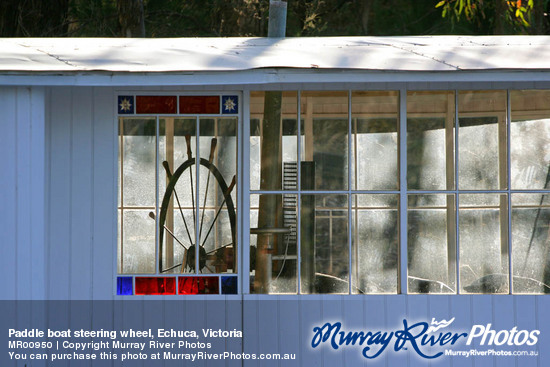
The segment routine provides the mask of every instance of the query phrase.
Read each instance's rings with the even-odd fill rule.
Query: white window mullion
[[[195,172],[196,170],[195,179],[195,219],[196,217],[195,224],[195,269],[194,273],[198,275],[200,268],[199,269],[200,247],[199,229],[200,225],[200,189],[202,189],[199,187],[200,181],[200,118],[198,115],[196,118],[196,132],[195,137],[196,141],[195,164]]]
[[[297,188],[296,186],[297,194],[297,206],[296,210],[297,222],[296,234],[297,238],[296,242],[297,244],[297,290],[297,294],[301,294],[301,133],[302,135],[301,126],[301,90],[298,90],[297,95],[297,139],[298,137],[297,146]]]
[[[352,253],[353,248],[352,243],[353,243],[352,220],[352,167],[356,167],[354,163],[356,159],[356,155],[352,153],[352,91],[348,89],[348,161],[348,196],[347,200],[348,206],[347,214],[348,218],[347,222],[348,230],[348,261],[349,259],[348,268],[348,293],[352,294],[353,269],[352,264],[353,264]]]
[[[159,118],[157,115],[156,119],[155,138],[155,152],[156,156],[155,163],[155,206],[156,210],[155,217],[155,244],[156,242],[155,250],[156,266],[158,266],[157,274],[161,274],[162,269],[160,267],[160,263],[159,259],[162,255],[159,250],[161,245],[159,242],[159,231],[158,227],[159,209],[159,179],[160,181],[159,172],[160,147],[159,140]]]
[[[237,207],[237,213],[241,212],[237,217],[237,222],[241,221],[237,228],[242,230],[238,231],[240,254],[240,265],[238,271],[238,282],[239,294],[250,294],[250,173],[250,91],[244,90],[242,97],[242,104],[241,113],[242,129],[238,128],[238,132],[242,132],[242,137],[237,145],[241,149],[238,149],[238,162],[241,162],[242,170],[237,170],[239,175],[238,179],[237,191],[240,198],[241,205]]]
[[[407,238],[407,133],[407,109],[406,100],[407,92],[405,88],[401,88],[399,99],[399,170],[400,174],[399,183],[400,187],[399,214],[399,248],[398,289],[398,293],[404,294],[408,293],[407,287],[408,281],[407,275],[408,271]]]
[[[455,195],[455,222],[456,250],[456,294],[460,294],[460,252],[459,229],[459,170],[459,131],[460,127],[459,120],[459,101],[458,90],[455,90],[455,158],[455,185],[454,189]]]
[[[507,181],[507,211],[508,239],[508,260],[509,282],[509,294],[513,294],[513,274],[512,251],[512,232],[511,213],[512,209],[511,192],[511,119],[511,95],[510,90],[507,90],[506,117],[506,136],[507,134],[506,145],[507,155],[506,159]]]

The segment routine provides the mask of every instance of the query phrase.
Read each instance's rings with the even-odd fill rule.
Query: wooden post
[[[311,194],[302,196],[300,217],[301,221],[300,256],[301,254],[301,292],[307,294],[315,293],[315,276],[316,272],[315,265],[315,195]],[[305,161],[301,163],[301,190],[308,190],[314,189],[315,177],[315,162],[311,161]]]
[[[260,190],[280,190],[282,186],[282,166],[281,117],[282,93],[278,91],[269,92],[265,93],[261,146]],[[271,256],[276,249],[276,240],[278,236],[267,234],[258,234],[255,283],[254,287],[256,293],[268,293],[270,289],[271,271]],[[282,222],[282,195],[266,194],[260,196],[258,220],[258,228],[272,228],[279,227]]]
[[[281,112],[282,106],[282,91],[265,91],[263,122],[261,138],[260,190],[281,190],[282,182],[282,116]],[[256,293],[266,293],[270,292],[271,267],[271,255],[275,249],[275,236],[259,234],[257,244],[256,272],[254,286]],[[282,199],[280,195],[261,195],[259,205],[258,228],[278,227],[282,220]],[[286,31],[286,12],[287,6],[286,2],[271,0],[270,5],[268,32],[268,38],[284,38]]]

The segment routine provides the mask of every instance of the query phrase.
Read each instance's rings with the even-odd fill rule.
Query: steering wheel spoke
[[[196,159],[192,157],[190,146],[190,137],[186,135],[187,153],[188,159],[175,169],[172,174],[168,162],[162,162],[168,179],[168,183],[163,198],[158,218],[159,240],[159,269],[162,273],[181,267],[182,274],[188,268],[190,272],[201,273],[205,270],[213,273],[217,273],[208,262],[208,255],[206,249],[207,241],[216,226],[228,226],[231,233],[231,245],[215,246],[213,250],[207,251],[210,253],[229,246],[233,247],[234,254],[236,251],[236,216],[234,204],[231,194],[236,184],[236,177],[234,176],[229,187],[221,173],[214,163],[214,154],[216,149],[217,139],[212,138],[210,155],[208,160],[203,158]],[[175,198],[190,245],[186,245],[176,237],[175,231],[166,226],[167,211],[172,210],[171,198]],[[164,249],[166,232],[183,247],[182,260],[180,264],[165,269]],[[192,172],[198,162],[202,171],[207,170],[207,177],[202,208],[195,205],[195,187],[200,185],[193,185],[193,177]],[[202,229],[207,217],[204,212],[215,210],[208,207],[208,194],[210,190],[215,191],[211,196],[220,191],[223,196],[221,203],[215,208],[216,212],[203,238]],[[194,227],[187,223],[180,200],[184,195],[191,195]],[[190,192],[184,193],[176,191],[176,183],[183,177],[185,170],[189,170]],[[198,234],[192,235],[191,227],[196,231],[198,226]],[[210,185],[211,177],[217,185]],[[229,218],[228,223],[220,218]],[[149,214],[154,219],[154,212]],[[200,218],[199,227],[196,221]],[[228,215],[221,215],[225,211]],[[234,269],[236,264],[231,265]],[[196,258],[198,252],[198,261]]]

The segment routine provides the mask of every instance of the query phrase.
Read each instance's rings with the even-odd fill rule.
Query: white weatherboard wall
[[[245,297],[243,313],[244,353],[266,353],[276,351],[283,353],[297,353],[297,363],[288,363],[277,361],[246,361],[244,366],[357,366],[361,365],[386,366],[466,366],[471,367],[502,366],[544,366],[541,362],[550,359],[550,352],[547,347],[550,343],[547,326],[550,321],[549,301],[547,296],[471,295],[448,296],[432,295],[325,296],[301,296],[303,297],[275,296],[270,298],[253,296]],[[456,318],[449,331],[470,333],[471,326],[492,324],[491,330],[511,330],[515,325],[520,330],[542,330],[537,347],[516,347],[515,351],[534,350],[539,352],[539,357],[512,357],[488,356],[473,358],[443,356],[434,360],[422,359],[410,348],[397,352],[393,350],[395,339],[379,357],[369,360],[361,356],[362,347],[350,346],[334,350],[326,343],[316,349],[310,348],[314,326],[322,327],[325,322],[341,322],[344,331],[390,331],[403,330],[403,319],[408,319],[408,326],[421,321],[430,323],[433,317],[438,321]],[[480,339],[476,339],[469,348],[463,341],[448,349],[459,350],[515,349],[510,347],[480,346]],[[431,350],[424,346],[421,350],[431,355],[443,350],[448,346]]]
[[[46,186],[47,194],[46,227],[46,298],[52,300],[67,300],[112,299],[115,274],[113,257],[116,253],[116,169],[117,161],[113,88],[91,87],[51,87],[47,94],[47,167]]]
[[[0,277],[2,284],[0,295],[2,299],[92,300],[131,299],[139,302],[121,302],[113,315],[89,311],[89,318],[78,318],[75,309],[68,306],[64,327],[94,329],[94,325],[111,325],[121,330],[129,322],[154,313],[159,325],[178,324],[169,315],[177,314],[178,321],[190,329],[199,328],[203,325],[225,325],[223,329],[243,328],[242,349],[249,353],[297,353],[298,359],[294,364],[275,361],[245,361],[244,366],[281,366],[285,365],[354,366],[364,362],[358,349],[333,351],[326,348],[310,349],[312,328],[328,321],[340,321],[350,329],[380,330],[400,328],[403,317],[412,322],[456,318],[460,325],[493,324],[495,329],[510,329],[516,325],[523,329],[546,329],[550,322],[550,296],[464,295],[307,296],[265,296],[245,295],[224,303],[209,301],[207,297],[195,298],[198,302],[179,302],[181,297],[154,297],[150,299],[166,299],[161,309],[152,308],[159,305],[140,301],[142,297],[113,297],[116,272],[116,222],[117,139],[115,121],[115,89],[110,87],[1,87],[0,92],[0,159],[2,172],[0,176],[1,236]],[[526,357],[516,358],[487,357],[482,359],[448,358],[432,362],[432,366],[540,366],[540,360]],[[368,365],[417,366],[419,360],[413,353],[388,351]],[[537,348],[543,361],[550,359],[550,335],[542,334]],[[16,317],[24,323],[28,316],[37,319],[39,315],[22,310]]]
[[[45,299],[45,266],[44,262],[45,246],[44,232],[45,228],[44,212],[45,198],[44,184],[45,180],[45,141],[44,137],[45,125],[45,110],[44,99],[45,89],[41,87],[0,87],[0,166],[1,170],[0,177],[0,242],[1,246],[0,267],[0,278],[2,282],[0,299]]]

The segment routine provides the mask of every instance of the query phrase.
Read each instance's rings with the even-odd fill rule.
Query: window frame
[[[219,290],[217,294],[192,294],[194,298],[205,296],[209,299],[215,299],[240,296],[243,292],[241,281],[242,248],[243,244],[241,214],[243,189],[241,183],[243,179],[243,170],[239,167],[243,159],[242,142],[243,136],[242,132],[244,99],[242,90],[166,91],[156,90],[117,90],[114,95],[115,108],[114,129],[117,144],[116,153],[117,160],[115,172],[117,179],[115,179],[117,196],[115,209],[117,221],[115,226],[117,234],[114,262],[115,279],[113,292],[115,296],[124,296],[124,294],[117,294],[118,278],[131,278],[132,292],[132,297],[139,297],[144,295],[136,293],[136,278],[174,278],[176,289],[175,294],[162,294],[163,297],[187,297],[191,295],[179,294],[178,288],[180,279],[197,277],[202,278],[218,278],[218,284]],[[234,263],[236,267],[233,273],[200,273],[197,266],[200,257],[195,258],[195,271],[191,273],[161,273],[159,269],[159,231],[156,218],[155,222],[155,271],[151,273],[136,272],[132,273],[124,273],[120,267],[122,252],[123,219],[118,219],[121,208],[125,208],[122,199],[122,171],[121,160],[123,148],[121,141],[120,129],[124,118],[145,119],[155,120],[155,204],[153,209],[157,217],[158,215],[162,198],[159,193],[160,171],[161,167],[159,151],[160,121],[168,119],[195,119],[197,132],[202,119],[215,119],[234,118],[236,122],[235,131],[236,147],[236,184],[234,189],[236,214],[235,234],[237,245]],[[172,96],[176,98],[176,113],[137,113],[135,109],[136,100],[138,96]],[[180,97],[188,97],[190,96],[196,97],[207,96],[216,96],[220,98],[220,108],[219,113],[180,113]],[[119,97],[134,96],[134,109],[132,114],[124,114],[118,112]],[[237,279],[237,293],[223,294],[222,289],[222,277],[233,277]],[[224,96],[231,97],[236,96],[238,100],[236,113],[224,113],[222,104]],[[201,149],[198,142],[200,135],[195,135],[197,142],[196,150]],[[147,298],[154,298],[155,294],[147,294]],[[148,206],[135,206],[135,208],[151,208]],[[199,179],[195,174],[194,181],[198,183]],[[192,169],[199,171],[197,166]],[[200,196],[197,191],[195,196]],[[199,211],[199,205],[195,210]]]
[[[526,293],[513,293],[512,244],[512,195],[521,193],[550,194],[550,188],[533,190],[511,189],[511,129],[512,117],[511,94],[512,90],[545,90],[532,88],[500,88],[452,89],[410,88],[403,86],[399,88],[362,89],[358,88],[312,89],[286,88],[276,90],[285,91],[296,91],[298,95],[297,108],[298,121],[302,116],[301,96],[303,91],[332,91],[337,92],[346,91],[348,95],[348,158],[354,157],[351,144],[354,115],[352,115],[352,92],[365,91],[395,91],[399,92],[398,125],[398,166],[399,188],[395,190],[352,190],[351,171],[352,159],[348,159],[348,186],[346,190],[306,190],[250,190],[250,177],[245,177],[243,182],[246,187],[243,197],[245,202],[242,207],[250,209],[249,201],[250,195],[269,194],[294,194],[299,196],[305,194],[340,194],[348,196],[348,224],[349,276],[353,278],[352,255],[353,251],[351,215],[354,209],[351,202],[354,194],[399,194],[398,214],[399,218],[399,253],[397,275],[397,292],[392,294],[414,295],[419,294],[442,295],[472,295],[477,293],[469,293],[461,291],[460,276],[460,195],[469,194],[494,194],[505,195],[506,199],[505,207],[501,208],[502,223],[506,225],[506,238],[500,240],[506,243],[507,250],[508,292],[498,294],[521,295]],[[427,194],[454,195],[454,204],[456,261],[455,266],[456,280],[454,293],[408,293],[408,238],[408,198],[410,194]],[[454,189],[428,190],[408,189],[407,184],[407,103],[407,93],[415,91],[445,91],[453,94],[454,104],[454,146],[453,169]],[[505,92],[505,110],[491,115],[497,117],[499,129],[504,126],[505,136],[503,140],[500,130],[498,140],[499,147],[505,147],[506,155],[500,155],[499,162],[503,163],[499,168],[498,175],[502,178],[505,174],[506,180],[500,182],[498,188],[481,190],[461,189],[459,182],[459,116],[463,118],[465,114],[459,112],[459,93],[464,92],[475,92],[478,91]],[[243,152],[245,155],[244,164],[248,166],[249,151],[247,145],[250,138],[250,119],[259,117],[248,112],[244,116]],[[243,291],[249,295],[249,272],[243,270]],[[300,292],[301,279],[300,266],[298,266],[298,289],[294,296],[312,295]],[[251,91],[267,91],[272,89],[253,88],[244,92],[249,100]],[[467,115],[474,117],[487,117],[487,113],[468,112]],[[301,162],[301,139],[298,139],[297,161]],[[250,224],[243,228],[245,238],[250,238]],[[298,226],[298,262],[300,262],[300,226]],[[258,297],[269,297],[282,294],[253,294]],[[358,295],[352,292],[352,282],[349,282],[349,292],[343,295]],[[336,294],[314,294],[318,296],[330,297]],[[297,214],[300,218],[300,200],[298,200]],[[242,213],[245,218],[249,222],[249,213]],[[298,170],[298,188],[300,185],[300,170]]]
[[[352,212],[356,209],[352,206],[353,196],[359,194],[391,194],[398,195],[398,247],[397,292],[389,295],[413,295],[419,293],[408,293],[408,238],[408,197],[412,194],[429,194],[454,195],[455,199],[456,273],[456,291],[452,293],[444,293],[440,295],[470,295],[474,293],[462,293],[460,283],[460,250],[459,225],[460,195],[472,193],[481,194],[499,194],[506,195],[507,205],[504,214],[507,232],[508,282],[508,292],[503,294],[516,295],[526,294],[513,292],[512,245],[512,194],[550,194],[550,189],[511,189],[511,132],[512,114],[511,95],[514,90],[534,90],[549,91],[543,88],[504,88],[494,89],[487,84],[487,88],[465,89],[449,88],[443,89],[413,88],[409,85],[402,85],[397,88],[362,89],[358,87],[352,88],[335,88],[340,85],[328,85],[320,88],[310,89],[293,88],[289,85],[276,89],[247,86],[239,90],[176,92],[165,91],[118,91],[115,95],[115,103],[119,95],[189,95],[193,96],[212,95],[239,95],[239,109],[237,115],[229,115],[237,118],[237,166],[236,205],[239,209],[237,215],[236,234],[238,246],[237,257],[237,267],[238,296],[250,295],[250,273],[246,270],[250,265],[249,249],[250,243],[250,196],[256,194],[326,194],[347,195],[349,267],[348,272],[350,277],[354,277],[353,254]],[[268,90],[297,91],[297,121],[301,120],[302,115],[301,96],[304,91],[347,92],[348,100],[348,173],[348,184],[346,190],[252,190],[250,186],[250,120],[255,117],[250,113],[250,95],[252,91],[270,91]],[[407,187],[407,102],[407,94],[414,91],[446,91],[454,94],[454,130],[454,173],[455,185],[453,190],[414,190]],[[459,114],[459,92],[480,90],[503,91],[506,95],[506,107],[503,116],[506,132],[506,152],[505,159],[506,189],[501,188],[488,190],[461,190],[458,183],[459,137]],[[352,167],[355,163],[352,140],[354,136],[353,131],[355,117],[352,113],[353,93],[360,91],[398,92],[397,126],[398,140],[398,154],[397,158],[398,172],[398,188],[394,190],[356,190],[352,184]],[[189,117],[193,118],[224,117],[220,114],[179,114],[155,115],[157,123],[161,117],[182,118]],[[158,276],[161,274],[128,274],[118,273],[118,254],[115,248],[114,265],[115,273],[120,276]],[[118,140],[119,117],[129,116],[116,113],[115,132]],[[301,161],[301,139],[297,139],[297,162]],[[297,229],[298,247],[297,259],[300,259],[300,225]],[[254,294],[255,297],[274,297],[282,294]],[[349,291],[343,295],[358,295],[352,291],[352,282],[348,282]],[[292,296],[304,296],[300,291],[301,281],[297,281],[298,292]],[[527,117],[532,114],[538,116],[540,112],[520,112]],[[342,295],[328,294],[315,294],[315,296],[330,297]],[[133,117],[148,118],[152,115],[134,114]],[[301,210],[299,199],[297,208],[298,218]],[[118,180],[115,180],[116,190],[120,189]],[[298,169],[298,188],[301,180]],[[297,274],[300,280],[300,265]],[[426,293],[432,295],[439,295],[439,293]],[[119,200],[117,195],[117,214]],[[119,168],[115,169],[117,177]],[[119,222],[116,226],[118,234]]]

